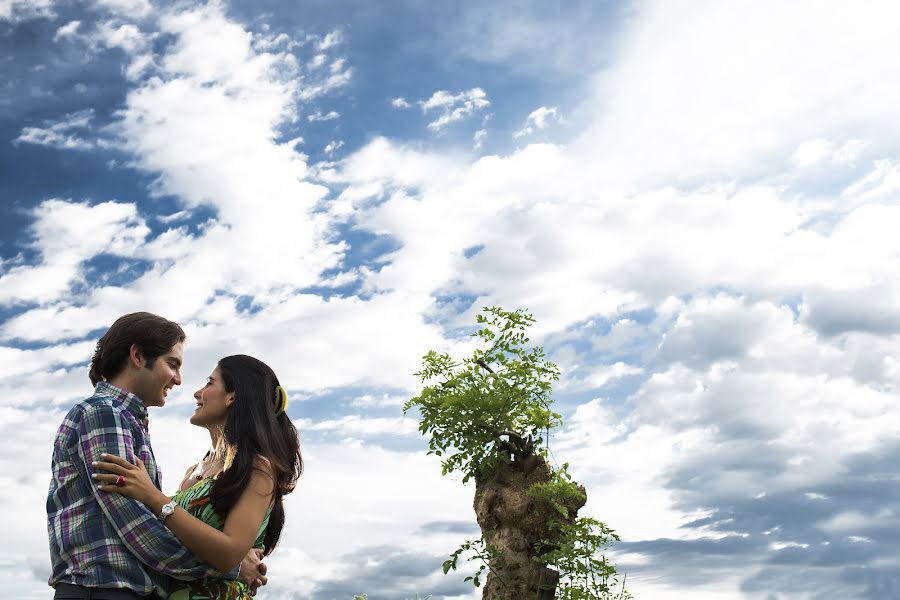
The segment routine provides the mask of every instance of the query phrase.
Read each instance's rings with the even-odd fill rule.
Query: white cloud
[[[615,30],[620,22],[605,11],[599,11],[592,1],[575,1],[567,4],[565,12],[545,3],[472,3],[460,14],[460,18],[443,25],[447,31],[447,53],[464,60],[501,66],[506,70],[527,75],[532,78],[547,78],[547,73],[584,76],[603,66],[608,56],[609,48],[616,40]]]
[[[349,68],[342,71],[333,72],[326,78],[320,82],[316,82],[303,88],[300,93],[300,98],[306,101],[311,100],[345,86],[350,83],[352,76],[352,69]]]
[[[191,213],[185,210],[181,210],[175,212],[168,215],[155,215],[155,219],[160,222],[167,224],[183,220],[189,217]]]
[[[595,399],[578,407],[564,430],[551,438],[551,447],[557,460],[569,463],[575,480],[587,487],[588,499],[584,512],[610,524],[626,540],[651,539],[666,537],[677,539],[696,537],[697,533],[681,526],[698,517],[700,512],[688,514],[676,508],[676,497],[662,483],[667,471],[707,440],[706,436],[696,431],[672,432],[650,424],[631,429],[601,400]],[[641,497],[642,509],[638,515],[630,505],[636,497]]]
[[[406,436],[419,437],[418,422],[410,417],[368,417],[356,414],[351,414],[335,419],[316,421],[308,419],[302,419],[297,422],[297,426],[301,431],[320,432],[326,432],[342,439],[375,436]]]
[[[27,265],[15,266],[0,274],[0,303],[27,302],[46,302],[54,300],[67,293],[71,284],[80,277],[80,270],[83,262],[99,254],[108,254],[126,257],[135,256],[138,247],[150,232],[137,213],[134,205],[110,202],[91,205],[58,199],[43,201],[34,212],[36,221],[32,228],[34,238],[33,247],[39,252],[41,262],[35,266]],[[18,337],[8,320],[1,330],[4,337]],[[22,331],[24,337],[30,337],[29,333]]]
[[[857,139],[853,139],[846,142],[833,153],[832,158],[833,165],[853,165],[862,152],[869,144],[865,141]]]
[[[392,106],[396,108],[402,108],[400,109],[410,108],[411,104],[403,97],[396,97],[391,100]]]
[[[99,22],[92,28],[86,29],[82,26],[82,22],[77,20],[68,23],[58,28],[53,41],[67,40],[79,41],[85,45],[91,54],[103,49],[120,48],[130,55],[132,62],[139,58],[147,58],[147,50],[155,35],[143,30],[134,23],[129,21],[125,21],[120,17],[108,18],[108,14],[106,19]],[[128,13],[128,17],[134,19],[139,17],[139,13]],[[129,69],[135,68],[132,64]]]
[[[798,146],[791,156],[791,159],[797,167],[803,168],[812,166],[821,162],[827,157],[831,166],[852,166],[857,158],[868,144],[861,140],[848,140],[838,148],[829,140],[818,138],[818,139],[805,141]]]
[[[606,365],[592,370],[586,379],[586,383],[593,388],[599,388],[604,386],[608,383],[626,376],[637,375],[643,373],[644,369],[620,361],[610,365]]]
[[[317,111],[307,116],[308,121],[313,122],[327,121],[336,119],[340,117],[340,114],[336,111],[333,110],[323,114],[321,111]]]
[[[853,200],[857,203],[868,201],[883,200],[890,200],[900,188],[900,163],[892,159],[880,159],[875,161],[870,171],[843,190],[842,196]]]
[[[480,88],[476,87],[469,90],[453,94],[445,90],[435,91],[429,99],[418,102],[424,114],[431,112],[439,112],[440,116],[428,124],[429,129],[438,132],[449,124],[462,120],[490,106],[486,93]]]
[[[832,144],[827,140],[819,139],[804,142],[795,150],[791,157],[794,163],[799,167],[805,167],[810,166],[818,162],[833,151]]]
[[[332,141],[327,144],[324,149],[324,153],[327,155],[331,155],[344,146],[344,142],[341,140],[339,141]]]
[[[895,149],[899,130],[892,118],[892,99],[900,95],[900,83],[880,75],[900,68],[891,24],[899,8],[891,2],[870,3],[863,7],[839,4],[824,10],[815,1],[775,5],[766,14],[749,12],[739,3],[646,2],[636,4],[634,18],[619,40],[610,67],[595,78],[592,92],[586,95],[584,110],[594,114],[593,106],[603,106],[603,113],[584,132],[576,149],[606,166],[599,174],[605,180],[628,185],[653,185],[669,180],[692,182],[711,177],[751,177],[764,173],[808,140],[853,138],[877,144],[869,148]],[[666,48],[665,57],[660,57],[659,48]],[[757,42],[766,38],[764,49]]]
[[[219,6],[211,5],[190,10],[165,14],[160,19],[161,32],[176,36],[174,44],[162,58],[161,65],[169,78],[184,77],[193,83],[216,83],[216,87],[240,89],[253,83],[265,84],[262,92],[271,94],[274,88],[280,91],[276,77],[279,72],[292,73],[295,66],[287,56],[262,52],[255,52],[251,44],[252,34],[237,23],[227,19]]]
[[[404,246],[391,263],[370,279],[376,286],[391,289],[402,281],[437,290],[454,281],[452,290],[481,293],[478,304],[495,302],[531,306],[552,330],[593,312],[608,314],[621,306],[681,295],[702,286],[730,283],[797,290],[810,281],[840,281],[843,271],[834,267],[849,260],[845,257],[823,269],[817,261],[800,259],[818,251],[825,238],[800,229],[802,214],[765,187],[738,191],[714,187],[685,197],[670,189],[627,199],[582,188],[582,166],[554,146],[532,145],[509,157],[486,157],[469,166],[446,165],[430,180],[411,166],[429,158],[379,141],[345,161],[342,176],[359,184],[386,180],[417,191],[415,196],[398,195],[364,212],[359,221],[372,229],[396,237]],[[462,249],[482,243],[485,247],[476,255],[464,260]],[[745,277],[761,268],[770,269],[767,281]],[[603,256],[603,261],[571,261],[570,256]],[[857,274],[868,258],[850,259]],[[652,266],[652,279],[635,265]],[[706,222],[716,222],[716,228],[704,227]],[[556,315],[571,317],[556,323]],[[571,292],[559,297],[561,288]],[[652,235],[654,245],[644,243]]]
[[[130,23],[118,23],[109,21],[100,24],[95,32],[90,37],[91,42],[109,48],[120,48],[129,53],[134,53],[143,50],[148,42],[147,36],[136,26]]]
[[[95,343],[89,341],[70,344],[63,344],[35,349],[22,349],[10,347],[0,347],[0,382],[16,376],[35,372],[43,369],[56,371],[60,366],[69,366],[81,364],[86,362],[85,357],[93,352]]]
[[[487,130],[483,129],[479,129],[473,136],[473,149],[478,150],[482,147],[485,140],[487,136]]]
[[[117,128],[123,144],[134,153],[136,167],[158,175],[157,192],[179,196],[189,208],[204,203],[214,207],[218,216],[195,234],[179,229],[170,230],[140,247],[139,257],[151,262],[152,268],[125,287],[98,287],[79,299],[56,295],[53,304],[27,310],[4,322],[5,336],[44,341],[82,336],[109,323],[121,313],[147,309],[184,323],[189,332],[192,360],[185,373],[198,377],[235,341],[226,331],[241,329],[243,338],[240,350],[265,356],[295,389],[322,390],[356,381],[396,388],[410,387],[423,344],[440,345],[439,327],[420,318],[408,321],[433,302],[428,293],[379,295],[365,301],[355,298],[323,298],[314,294],[297,294],[297,289],[320,283],[322,269],[337,265],[345,245],[330,243],[325,216],[312,214],[326,189],[303,182],[307,165],[289,144],[275,143],[278,126],[293,119],[297,93],[294,81],[282,79],[281,73],[292,65],[289,55],[258,54],[249,47],[249,37],[212,7],[164,18],[165,31],[176,40],[158,60],[162,76],[149,79],[130,91]],[[386,340],[385,351],[373,362],[369,346],[358,341],[377,338]],[[258,312],[243,313],[236,307],[241,296],[251,296]],[[357,275],[350,272],[334,279],[352,282]],[[353,327],[359,336],[346,336],[346,327]]]
[[[321,51],[327,50],[343,42],[343,35],[338,29],[328,33],[317,45],[318,50]]]
[[[112,144],[105,139],[88,136],[94,117],[94,109],[86,109],[65,115],[62,120],[54,122],[48,122],[42,127],[31,126],[23,128],[14,143],[26,143],[51,147],[64,150],[88,150],[96,148],[107,148]]]
[[[19,572],[19,576],[11,580],[13,588],[7,592],[21,598],[38,598],[47,596],[46,580],[49,576],[49,559],[47,548],[44,502],[50,478],[48,457],[56,430],[64,413],[30,405],[19,409],[0,405],[0,433],[4,440],[4,450],[0,458],[0,466],[3,470],[2,482],[0,482],[0,506],[4,507],[0,521],[7,542],[0,556],[3,567]]]
[[[562,120],[558,107],[548,107],[542,106],[530,113],[527,118],[521,129],[517,131],[513,134],[513,139],[531,135],[537,131],[545,129],[550,125],[551,121],[561,122]]]
[[[400,407],[409,399],[407,396],[397,395],[390,395],[385,393],[380,396],[372,394],[367,394],[354,398],[351,402],[351,406],[355,408],[369,408]]]
[[[304,81],[309,80],[300,88],[299,98],[304,101],[309,101],[325,95],[346,86],[352,81],[353,68],[348,66],[345,58],[339,58],[332,60],[325,54],[319,53],[309,62],[309,72],[306,77],[302,78]],[[314,72],[327,64],[328,68],[324,70],[324,74],[320,75]]]
[[[175,45],[160,61],[166,78],[153,78],[130,93],[119,131],[145,171],[160,173],[159,192],[180,195],[189,205],[210,204],[218,210],[218,223],[203,232],[201,250],[192,257],[195,266],[212,259],[221,243],[245,245],[244,261],[233,263],[215,278],[260,282],[250,286],[259,290],[276,286],[314,284],[320,270],[332,262],[332,250],[318,242],[322,225],[307,213],[326,191],[303,182],[307,165],[291,144],[275,143],[278,126],[295,118],[295,101],[302,88],[287,76],[296,71],[294,56],[288,53],[262,53],[252,50],[250,33],[227,19],[217,8],[209,7],[165,17],[162,30],[177,36]],[[289,231],[289,236],[272,235],[276,230]],[[267,239],[265,244],[255,243],[255,239]]]
[[[133,18],[139,18],[147,16],[151,13],[153,8],[150,0],[94,0],[97,6],[116,14]]]
[[[0,0],[0,20],[6,20],[15,23],[22,21],[38,18],[52,18],[55,14],[54,8],[55,0]]]
[[[82,22],[78,20],[74,20],[58,28],[57,32],[54,36],[54,41],[74,36],[77,32]]]
[[[342,73],[346,64],[346,59],[340,58],[333,61],[329,66],[329,70],[333,75]]]
[[[614,526],[626,542],[664,538],[684,541],[714,539],[736,534],[749,539],[762,534],[756,518],[779,519],[768,512],[743,514],[732,507],[744,507],[751,497],[760,502],[792,495],[814,503],[829,500],[826,495],[809,490],[826,489],[843,477],[855,458],[883,446],[897,435],[897,427],[886,418],[891,395],[834,373],[853,360],[854,349],[820,348],[814,335],[791,319],[771,319],[754,340],[746,340],[741,357],[696,369],[674,366],[656,371],[628,400],[635,410],[621,413],[600,399],[580,406],[551,444],[557,460],[570,462],[575,479],[586,486],[589,500],[585,510]],[[874,515],[833,515],[817,526],[817,512],[811,511],[809,517],[795,520],[795,526],[770,531],[772,550],[811,544],[810,527],[838,533],[864,531],[885,520]],[[691,308],[695,320],[710,311],[710,338],[696,340],[697,346],[714,339],[713,329],[730,334],[745,327],[741,321],[758,319],[762,306],[733,304],[729,323],[716,314],[726,302],[720,297],[710,303],[699,303]],[[648,566],[629,573],[633,594],[654,592],[663,580],[669,588],[685,585],[680,575],[645,557]],[[695,568],[724,597],[744,597],[711,563]],[[746,581],[761,567],[757,562],[744,560],[738,570],[732,560],[727,572]],[[634,511],[628,502],[641,497],[641,511]],[[790,512],[796,509],[784,505],[780,510]],[[728,523],[723,513],[737,518]],[[831,515],[832,503],[824,514]]]
[[[420,525],[430,521],[470,519],[473,489],[442,475],[438,460],[421,452],[397,452],[356,441],[346,441],[332,444],[304,445],[304,454],[308,467],[296,494],[291,496],[287,509],[297,515],[288,527],[287,534],[305,540],[303,546],[316,549],[325,557],[349,549],[343,541],[364,531],[365,539],[358,539],[359,545],[383,543],[385,539],[400,544],[413,538]],[[439,491],[441,498],[433,504],[420,502],[425,488]],[[447,551],[444,547],[433,548],[428,542],[414,547],[422,551]],[[360,493],[367,499],[363,505],[359,500]]]

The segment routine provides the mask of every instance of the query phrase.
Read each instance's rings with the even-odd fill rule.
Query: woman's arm
[[[226,572],[241,562],[256,540],[260,527],[274,495],[274,478],[271,465],[266,459],[259,459],[252,473],[249,484],[228,514],[222,531],[213,528],[177,506],[175,512],[164,521],[166,525],[184,545],[201,559],[217,569]],[[164,504],[171,500],[153,485],[140,460],[134,466],[118,456],[103,455],[104,462],[94,464],[96,470],[105,470],[109,474],[95,474],[94,478],[102,484],[98,487],[103,491],[120,493],[138,500],[145,504],[154,514],[159,515]],[[120,474],[125,478],[125,485],[117,487],[114,483]]]

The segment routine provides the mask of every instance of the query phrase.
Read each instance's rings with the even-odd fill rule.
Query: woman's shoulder
[[[253,475],[250,480],[256,482],[252,484],[260,492],[266,495],[273,493],[275,488],[277,479],[275,469],[270,459],[261,455],[255,455],[253,461]]]

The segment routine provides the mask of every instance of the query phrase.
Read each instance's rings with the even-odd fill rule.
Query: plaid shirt
[[[99,382],[91,397],[71,409],[58,430],[53,448],[52,477],[47,500],[48,530],[52,568],[49,584],[53,586],[60,582],[99,588],[126,588],[143,595],[154,593],[167,597],[170,578],[190,580],[211,576],[234,579],[237,575],[238,566],[227,577],[201,561],[182,545],[179,541],[149,509],[140,502],[119,494],[99,491],[90,475],[94,472],[91,462],[100,460],[101,453],[120,456],[133,463],[140,457],[156,487],[161,488],[159,471],[151,448],[149,435],[143,425],[148,410],[136,396],[106,382]]]

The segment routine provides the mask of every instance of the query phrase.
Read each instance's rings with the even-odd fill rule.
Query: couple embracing
[[[254,357],[239,355],[222,358],[194,396],[198,404],[190,423],[208,429],[212,447],[198,463],[188,468],[174,496],[164,495],[147,427],[147,407],[164,405],[167,392],[180,383],[185,335],[180,325],[149,313],[133,313],[119,318],[98,342],[89,370],[95,393],[69,410],[55,437],[47,512],[52,572],[49,582],[57,600],[245,600],[268,581],[262,557],[272,552],[284,525],[283,496],[293,490],[303,466],[296,429],[286,413],[287,394],[270,367]]]

